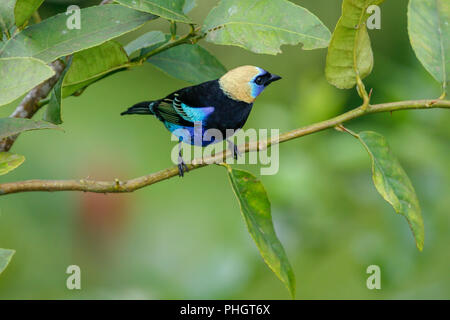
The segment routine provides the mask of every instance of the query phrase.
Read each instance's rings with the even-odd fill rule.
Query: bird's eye
[[[262,85],[263,83],[263,78],[262,76],[258,76],[255,80],[255,83],[258,85]]]

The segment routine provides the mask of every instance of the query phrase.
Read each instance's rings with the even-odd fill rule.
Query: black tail
[[[145,102],[141,102],[134,105],[127,110],[121,113],[121,115],[134,114],[143,114],[141,115],[147,114],[151,115],[155,114],[151,111],[150,106],[153,102],[151,101],[143,101]]]

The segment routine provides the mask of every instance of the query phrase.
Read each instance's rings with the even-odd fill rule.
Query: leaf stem
[[[175,40],[177,35],[177,26],[175,21],[170,21],[170,28],[171,36],[171,40]]]
[[[37,9],[36,11],[33,12],[33,16],[32,14],[35,23],[40,23],[42,21],[39,13]]]
[[[360,137],[357,135],[359,134],[357,134],[351,130],[345,127],[341,124],[339,124],[334,128],[338,131],[344,132],[349,134],[356,138]]]
[[[370,96],[367,92],[365,88],[365,86],[362,80],[359,75],[358,71],[356,70],[357,74],[356,72],[357,89],[358,93],[363,100],[363,106],[362,104],[363,110],[365,110],[369,107],[370,101]]]

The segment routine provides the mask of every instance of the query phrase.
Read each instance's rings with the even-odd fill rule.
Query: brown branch
[[[7,183],[0,184],[0,195],[22,192],[35,191],[80,191],[102,193],[118,193],[131,192],[178,175],[178,168],[175,166],[148,175],[125,181],[120,181],[117,179],[113,181],[98,181],[85,179],[77,180],[31,180]],[[252,142],[238,147],[241,152],[246,152],[262,150],[274,144],[291,140],[327,129],[336,127],[343,123],[366,114],[412,109],[450,108],[450,101],[446,100],[418,100],[414,101],[406,101],[373,105],[364,105],[333,118],[284,133],[277,137],[273,137],[268,141]],[[222,163],[226,158],[231,157],[231,152],[228,150],[210,157],[201,159],[194,159],[190,165],[188,165],[189,171],[203,167],[213,163]]]
[[[21,118],[31,118],[38,111],[40,107],[39,103],[41,99],[45,98],[50,92],[56,83],[59,79],[65,67],[65,65],[61,60],[57,60],[49,64],[55,72],[55,75],[34,88],[25,96],[21,102],[10,116],[10,117]],[[3,139],[0,142],[0,151],[8,151],[12,146],[18,137],[18,135],[14,135]]]
[[[34,88],[28,93],[10,116],[10,117],[23,118],[32,118],[33,116],[45,103],[41,103],[41,100],[47,97],[50,92],[58,81],[66,65],[59,59],[49,64],[55,72],[55,75]],[[7,151],[9,150],[17,139],[19,135],[17,134],[0,140],[0,152]],[[112,0],[103,0],[99,5],[107,4],[112,2]],[[38,18],[39,16],[38,12],[37,14]]]

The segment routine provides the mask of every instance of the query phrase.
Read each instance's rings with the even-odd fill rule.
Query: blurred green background
[[[137,298],[150,299],[289,299],[288,292],[264,263],[245,227],[224,169],[218,166],[210,166],[188,174],[184,179],[174,178],[130,194],[110,195],[71,192],[14,194],[0,198],[0,247],[18,250],[10,265],[0,277],[0,298],[21,299]],[[424,251],[419,253],[405,219],[395,213],[376,191],[372,183],[369,158],[362,146],[351,136],[330,130],[280,145],[280,169],[277,175],[261,177],[270,197],[275,226],[296,274],[298,299],[404,299],[409,298],[450,299],[450,222],[449,112],[445,110],[426,110],[369,115],[346,124],[353,131],[374,130],[386,137],[412,180],[422,206],[426,236]],[[142,67],[118,73],[89,87],[82,96],[65,99],[63,107],[64,131],[39,131],[22,134],[12,150],[27,157],[23,165],[0,180],[93,178],[102,179],[126,179],[143,175],[171,166],[170,152],[174,144],[169,134],[156,120],[149,117],[120,118],[119,113],[136,102],[158,98],[189,84],[172,78],[148,64]],[[201,41],[228,68],[246,64],[256,65],[283,76],[283,80],[273,85],[259,98],[245,128],[279,128],[282,132],[331,117],[357,106],[361,101],[354,90],[339,90],[325,82],[324,71],[326,50],[302,51],[300,46],[283,46],[283,53],[275,56],[253,54],[237,47],[216,46]],[[395,0],[382,4],[382,29],[370,31],[375,57],[375,71],[365,80],[367,88],[373,88],[373,103],[401,100],[439,97],[440,88],[415,57],[410,45],[406,29],[407,0]],[[314,13],[332,30],[339,17],[341,1],[294,0]],[[68,2],[88,6],[91,1],[46,1],[40,11],[43,18],[65,10]],[[73,264],[81,266],[82,290],[66,289],[66,267]],[[368,290],[366,268],[373,263],[381,268],[381,290]],[[168,30],[168,23],[159,19],[120,39],[123,44],[148,30]],[[190,14],[199,24],[217,1],[197,0],[198,5]],[[14,103],[0,110],[0,117],[8,116],[15,107]],[[245,167],[259,176],[259,165]],[[42,110],[35,118],[42,118]]]

